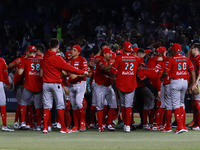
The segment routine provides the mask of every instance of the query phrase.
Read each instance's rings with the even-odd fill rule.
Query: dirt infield
[[[14,120],[15,116],[15,113],[7,113],[7,120]],[[191,118],[193,117],[193,114],[191,113],[186,113],[186,117]],[[134,113],[134,118],[139,118],[139,113]]]

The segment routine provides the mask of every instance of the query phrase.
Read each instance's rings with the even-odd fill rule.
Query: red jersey
[[[155,88],[157,88],[157,85],[158,73],[161,67],[162,66],[158,64],[154,67],[156,68],[139,69],[138,72],[138,78],[139,76],[140,80],[143,80],[147,77],[154,87]]]
[[[194,64],[194,67],[196,72],[196,76],[200,75],[199,74],[200,66],[200,54],[196,56],[195,56],[193,60]]]
[[[103,57],[101,56],[96,56],[92,55],[90,58],[90,61],[94,62],[94,66],[91,68],[92,72],[92,76],[95,81],[96,69],[96,65],[98,61]]]
[[[88,71],[88,67],[87,62],[82,56],[79,56],[75,59],[70,59],[66,61],[66,62],[77,69],[85,71]],[[74,79],[70,78],[69,79],[69,83],[73,83],[71,84],[76,83],[82,81],[86,81],[86,77],[81,78],[83,77],[78,77]]]
[[[132,54],[126,53],[123,54],[118,56],[117,57],[114,64],[113,64],[111,69],[110,72],[116,74],[117,74],[116,79],[116,80],[115,84],[117,88],[124,92],[130,92],[134,91],[137,86],[137,82],[136,77],[137,70],[140,64],[140,58]]]
[[[18,75],[15,71],[14,78],[13,82],[15,86],[16,85],[18,84],[19,85],[24,85],[24,72],[22,75]],[[14,60],[14,61],[9,64],[11,64],[15,63],[17,60],[21,60],[19,63],[14,66],[13,65],[14,70],[19,69],[22,63],[22,61],[26,58],[22,57],[20,58],[18,58]]]
[[[64,59],[58,55],[56,55],[56,52],[52,52],[49,48],[49,50],[45,52],[44,56],[43,65],[42,63],[43,75],[43,82],[51,83],[55,83],[60,84],[62,82],[62,78],[61,73],[62,75],[62,70],[63,70],[70,73],[79,74],[84,74],[84,71],[80,70],[77,69],[67,63],[66,63]]]
[[[144,61],[144,57],[139,57],[140,59],[140,67],[138,69],[145,67],[146,67],[146,63],[144,63],[143,59]],[[138,80],[140,81],[137,80],[137,87],[145,87],[145,85],[141,82],[143,81]]]
[[[155,67],[157,64],[159,56],[154,56],[156,57],[150,58],[149,59],[146,65],[147,65],[147,68],[155,68]],[[164,56],[162,56],[163,60],[166,60],[166,57]]]
[[[110,60],[111,61],[107,62],[102,58],[97,62],[96,67],[96,74],[97,74],[95,78],[95,82],[100,85],[108,86],[112,85],[113,81],[113,79],[112,79],[109,71],[106,71],[101,68],[106,65],[111,65],[114,63]]]
[[[5,60],[2,58],[0,58],[0,81],[4,82],[6,85],[9,85],[8,74],[7,66]]]
[[[182,78],[186,80],[188,80],[189,75],[189,71],[190,72],[194,70],[194,67],[192,63],[189,59],[189,58],[186,57],[180,54],[176,54],[175,56],[169,58],[167,62],[166,63],[165,72],[169,73],[169,78],[172,79],[177,79]]]
[[[28,58],[24,59],[21,66],[20,67],[20,68],[24,69],[25,78],[25,82],[24,87],[29,90],[33,92],[41,92],[42,90],[42,78],[40,76],[40,67],[43,59],[41,57],[37,57],[29,56]]]

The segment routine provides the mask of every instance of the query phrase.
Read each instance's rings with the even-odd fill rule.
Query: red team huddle
[[[124,123],[124,132],[130,132],[132,127],[133,120],[134,102],[138,100],[135,98],[138,93],[144,96],[142,108],[140,113],[142,128],[146,130],[158,130],[162,132],[172,132],[171,122],[172,118],[172,111],[174,112],[175,120],[178,126],[174,132],[176,134],[184,132],[188,132],[186,125],[186,117],[184,101],[186,92],[189,93],[196,89],[196,83],[199,83],[200,75],[199,71],[200,63],[200,44],[197,43],[193,45],[188,53],[188,57],[181,55],[181,45],[174,43],[168,52],[163,46],[157,48],[154,55],[150,50],[146,53],[143,49],[133,48],[131,42],[123,42],[122,49],[118,49],[115,53],[105,44],[100,47],[96,46],[93,49],[93,54],[88,63],[80,54],[82,48],[78,45],[71,46],[71,51],[65,54],[65,60],[61,57],[59,49],[59,43],[57,39],[53,38],[50,42],[50,49],[43,54],[45,47],[41,44],[28,47],[26,54],[10,63],[8,67],[15,69],[14,81],[16,98],[18,102],[18,106],[16,110],[15,120],[13,126],[16,129],[33,129],[37,131],[43,130],[43,133],[47,133],[52,130],[51,115],[51,111],[54,100],[56,102],[57,116],[57,121],[61,125],[60,130],[61,133],[68,133],[84,131],[88,128],[94,128],[98,125],[98,131],[102,132],[106,129],[112,131],[116,130],[112,121],[122,114],[122,119]],[[7,67],[5,62],[1,57],[0,64],[1,74],[0,79],[1,87],[1,114],[3,122],[2,131],[15,131],[6,125],[6,101],[3,83],[5,83],[8,90],[9,86]],[[191,129],[196,130],[200,130],[200,94],[194,96],[193,110],[194,116],[194,124]],[[92,99],[90,112],[86,114],[87,102],[84,97],[86,90],[86,78],[90,78],[90,82],[92,93]],[[70,130],[71,124],[71,118],[73,118],[73,126]],[[86,120],[86,115],[90,115],[89,120]],[[32,122],[36,122],[35,126]],[[18,122],[19,117],[20,125]]]

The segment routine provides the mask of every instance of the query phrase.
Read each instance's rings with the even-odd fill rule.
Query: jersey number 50
[[[187,63],[185,62],[183,63],[178,63],[178,68],[179,72],[181,70],[186,70],[187,68]]]
[[[126,62],[125,65],[126,65],[125,70],[129,70],[128,69],[132,71],[133,71],[134,64],[132,63],[130,63],[130,64]]]
[[[31,66],[32,70],[31,68],[32,71],[37,70],[35,71],[40,71],[40,64],[38,63],[36,64],[32,63]]]

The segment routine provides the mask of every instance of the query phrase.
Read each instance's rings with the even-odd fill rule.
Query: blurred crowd
[[[102,0],[84,0],[86,1],[76,0],[72,1],[68,0],[28,0],[30,1],[22,0],[17,1],[11,0],[0,0],[0,46],[1,56],[5,59],[8,64],[24,53],[27,47],[27,46],[34,45],[37,43],[43,43],[48,49],[48,41],[54,37],[60,40],[60,50],[64,53],[69,50],[72,45],[79,44],[82,48],[82,55],[87,59],[89,58],[92,52],[92,47],[96,44],[100,45],[103,42],[107,42],[114,53],[120,47],[124,41],[128,41],[132,43],[133,47],[138,47],[146,49],[150,49],[154,51],[156,47],[163,46],[169,48],[172,43],[179,43],[182,47],[182,54],[186,54],[190,45],[196,42],[200,42],[200,15],[199,11],[200,1],[192,0],[170,0],[166,1],[160,0],[132,0],[128,1]]]

